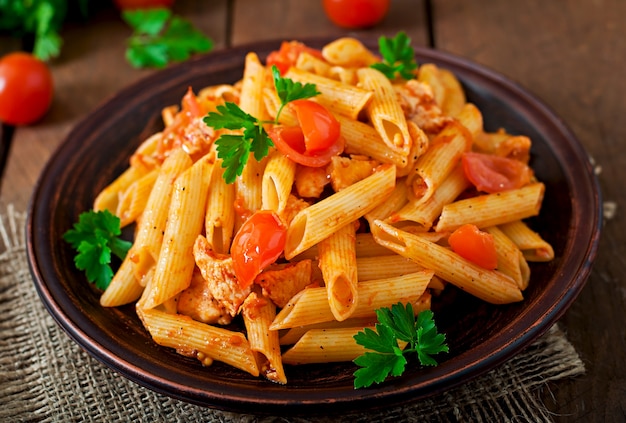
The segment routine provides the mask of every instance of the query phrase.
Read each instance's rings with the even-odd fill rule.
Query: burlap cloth
[[[550,422],[552,417],[538,399],[538,392],[547,382],[584,373],[584,364],[557,324],[523,352],[489,373],[460,387],[437,396],[408,405],[378,412],[330,418],[291,418],[244,415],[199,407],[152,392],[119,375],[88,355],[59,328],[40,301],[31,278],[25,252],[25,213],[15,211],[10,205],[0,218],[0,422],[32,421],[53,422],[93,421],[152,422],[273,422],[377,421],[398,422],[450,421],[479,422],[485,421]]]

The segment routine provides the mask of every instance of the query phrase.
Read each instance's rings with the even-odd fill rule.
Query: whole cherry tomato
[[[245,221],[235,236],[231,248],[234,270],[241,288],[245,288],[251,285],[258,274],[266,267],[276,261],[283,251],[286,239],[286,228],[280,219],[273,211],[262,210],[256,212]]]
[[[353,29],[372,27],[381,21],[386,15],[388,11],[390,0],[323,0],[323,7],[326,14],[333,23],[341,27]]]
[[[490,233],[482,231],[473,224],[465,224],[454,231],[449,237],[448,241],[453,250],[462,257],[488,270],[494,270],[497,266],[497,254],[493,237]]]
[[[24,52],[16,52],[8,54],[0,59],[0,121],[13,125],[26,125],[36,122],[47,112],[51,103],[53,94],[53,80],[50,70],[46,64],[32,55]]]
[[[466,152],[462,157],[462,163],[465,175],[479,191],[483,191],[489,193],[495,193],[520,188],[530,182],[532,175],[532,170],[523,162],[513,159],[487,154],[472,152]]]
[[[175,0],[114,0],[115,5],[121,10],[127,10],[147,8],[154,8],[159,7],[170,8],[173,4]]]
[[[332,157],[342,152],[344,147],[344,141],[340,134],[340,125],[333,115],[323,106],[310,100],[297,100],[290,103],[295,112],[300,126],[276,126],[268,131],[277,149],[287,157],[299,164],[311,167],[320,167],[329,163]]]

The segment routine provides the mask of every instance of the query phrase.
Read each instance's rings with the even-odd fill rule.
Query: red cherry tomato
[[[340,133],[340,125],[334,116],[330,113],[321,104],[308,100],[297,100],[290,103],[291,107],[295,110],[298,121],[304,135],[305,148],[307,152],[313,154],[331,147],[339,137]]]
[[[22,52],[16,52],[8,54],[0,59],[0,121],[13,125],[26,125],[36,122],[47,112],[51,103],[53,94],[53,78],[47,65],[30,54]]]
[[[302,43],[297,41],[283,41],[279,50],[271,52],[269,54],[266,61],[269,67],[275,65],[283,76],[291,66],[295,65],[299,56],[302,52],[306,52],[325,61],[320,50],[309,47]]]
[[[128,10],[148,8],[154,8],[159,7],[170,8],[173,4],[175,0],[113,0],[118,9],[123,10]]]
[[[320,167],[329,163],[332,157],[342,152],[345,144],[343,138],[339,136],[340,126],[332,114],[322,106],[309,100],[296,100],[294,106],[300,126],[276,126],[268,131],[270,137],[279,151],[295,162],[305,166],[314,167]]]
[[[522,187],[529,182],[532,176],[532,170],[524,163],[514,159],[487,154],[472,152],[466,152],[462,157],[462,163],[465,175],[469,180],[479,191],[483,191],[489,193],[495,193],[505,191]]]
[[[286,239],[286,228],[282,223],[279,217],[272,211],[257,211],[245,221],[235,236],[231,248],[234,270],[241,288],[245,288],[251,285],[258,274],[266,267],[276,261],[283,251]]]
[[[465,224],[454,231],[449,237],[448,241],[453,250],[462,257],[488,270],[494,270],[497,266],[497,256],[494,239],[492,235],[481,230],[473,224]]]
[[[326,14],[333,23],[341,27],[354,29],[371,27],[379,23],[386,15],[389,8],[390,0],[323,0],[323,7]]]

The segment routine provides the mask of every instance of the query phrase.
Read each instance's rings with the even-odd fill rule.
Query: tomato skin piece
[[[303,43],[298,41],[283,41],[279,50],[273,51],[269,53],[266,60],[266,64],[270,67],[274,65],[277,67],[281,75],[284,75],[291,66],[295,65],[300,54],[306,52],[320,59],[325,60],[320,50],[315,49],[307,46]]]
[[[330,162],[332,157],[339,154],[343,151],[345,143],[343,137],[339,137],[336,142],[327,149],[316,154],[312,154],[306,151],[304,135],[301,128],[297,126],[276,126],[268,130],[268,134],[274,143],[276,148],[284,155],[293,161],[302,165],[310,167],[320,167],[324,166]]]
[[[280,219],[274,212],[267,210],[262,210],[254,213],[245,221],[235,236],[231,248],[231,255],[233,259],[233,265],[240,287],[244,289],[250,286],[258,274],[265,268],[276,261],[283,252],[286,240],[286,228]]]
[[[497,254],[494,240],[492,235],[486,232],[482,231],[476,226],[472,224],[465,224],[456,229],[449,237],[448,241],[453,250],[462,257],[488,270],[494,270],[497,266]]]
[[[120,10],[129,10],[151,8],[155,8],[160,7],[169,8],[173,5],[175,0],[114,0],[116,7]]]
[[[336,142],[340,135],[340,124],[332,114],[324,106],[310,100],[297,100],[290,103],[290,106],[295,110],[297,118],[303,133],[306,151],[312,154],[329,148]]]
[[[474,152],[465,152],[462,157],[462,165],[466,176],[471,183],[480,191],[491,193],[501,192],[519,188],[529,183],[532,177],[533,173],[529,166],[522,162],[517,160],[493,155]]]
[[[360,29],[373,27],[381,21],[386,15],[389,8],[390,0],[322,0],[324,10],[329,19],[337,26],[350,29]]]
[[[43,117],[48,110],[52,102],[54,86],[51,72],[46,64],[29,53],[21,52],[14,52],[6,55],[0,59],[0,121],[12,125],[28,125],[34,123]]]

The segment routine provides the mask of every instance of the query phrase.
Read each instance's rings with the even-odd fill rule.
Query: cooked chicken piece
[[[323,191],[325,186],[329,183],[329,176],[324,167],[317,167],[299,166],[296,168],[295,181],[295,185],[298,195],[303,198],[319,198]]]
[[[288,225],[296,214],[310,205],[310,204],[303,200],[298,198],[295,196],[290,194],[287,201],[287,204],[283,213],[281,213],[280,217],[282,221],[285,225]]]
[[[334,156],[327,168],[330,178],[331,184],[335,192],[339,191],[371,175],[379,164],[379,162],[359,156],[346,157]]]
[[[178,313],[189,316],[195,320],[210,324],[216,323],[221,324],[228,324],[232,321],[232,317],[226,310],[213,296],[206,281],[197,267],[196,267],[189,287],[182,291],[178,299],[177,309]]]
[[[290,264],[283,266],[277,266],[275,270],[267,270],[258,275],[255,282],[262,287],[264,295],[271,299],[278,307],[284,307],[293,296],[307,286],[311,284],[311,260],[303,260],[294,264]]]
[[[196,264],[199,268],[203,277],[207,283],[207,288],[220,307],[222,307],[227,311],[229,315],[234,317],[238,312],[241,305],[251,290],[250,287],[243,289],[240,287],[233,268],[233,261],[231,256],[213,252],[209,243],[204,236],[199,235],[194,245],[193,252],[195,258]]]
[[[410,119],[426,132],[433,134],[438,133],[448,123],[454,118],[444,115],[441,109],[437,104],[430,86],[425,83],[415,80],[409,80],[403,85],[394,85],[399,101],[407,119]]]

